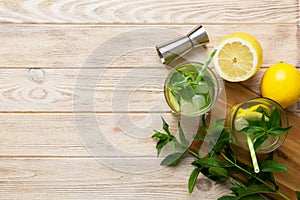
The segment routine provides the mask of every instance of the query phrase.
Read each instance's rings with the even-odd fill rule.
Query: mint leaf
[[[218,131],[214,132],[212,136],[211,135],[212,139],[211,139],[214,144],[213,150],[218,154],[223,150],[225,146],[228,146],[230,138],[229,134],[230,134],[228,129],[223,128],[223,131],[222,129],[221,133]]]
[[[278,136],[288,131],[293,127],[291,126],[284,128],[276,127],[278,128],[272,128],[266,131],[271,135]]]
[[[261,106],[259,106],[256,110],[256,111],[261,113],[268,117],[269,117],[269,114],[267,110]]]
[[[215,85],[211,78],[207,76],[202,76],[204,80],[207,84],[209,88],[211,88],[215,87]]]
[[[253,145],[255,150],[257,150],[258,147],[264,142],[268,139],[268,136],[264,134],[263,136],[255,140],[254,145]]]
[[[201,158],[193,162],[192,164],[197,165],[199,165],[203,167],[208,168],[213,166],[220,167],[221,165],[221,160],[220,162],[217,158],[209,157],[208,158],[204,157],[206,158]]]
[[[199,174],[201,172],[201,168],[195,168],[190,175],[188,183],[188,190],[190,194],[192,193],[196,182]]]
[[[300,191],[296,191],[296,195],[298,200],[300,200]]]
[[[273,173],[269,173],[270,175],[269,179],[273,184],[275,188],[276,192],[279,188],[279,187],[274,177],[274,174]]]
[[[279,186],[278,186],[276,181],[274,177],[274,174],[271,172],[261,172],[259,175],[259,177],[263,179],[264,180],[268,180],[272,183],[273,183],[274,186],[276,191],[279,189]],[[271,160],[272,162],[274,155],[274,151],[273,151],[270,153],[269,154],[265,160],[266,161]]]
[[[225,151],[226,149],[226,154],[230,159],[231,157],[231,161],[232,159],[234,163],[236,163],[237,161],[237,159],[236,154],[232,148],[230,143],[229,142],[226,146]]]
[[[202,127],[205,133],[206,131],[207,133],[207,127],[205,117],[205,115],[202,115],[201,122],[202,120]]]
[[[261,121],[259,120],[254,120],[246,119],[247,123],[248,121],[248,126],[256,126],[260,127],[261,125]]]
[[[178,122],[178,126],[179,134],[180,141],[183,147],[188,148],[189,144],[189,141],[186,139],[180,123],[181,122]]]
[[[251,134],[261,132],[265,131],[263,130],[265,129],[259,126],[249,126],[244,128],[240,131]]]
[[[169,155],[163,160],[162,161],[160,164],[163,165],[176,165],[179,161],[185,154],[187,152],[179,153],[181,152],[177,152]]]
[[[275,108],[271,114],[269,118],[269,123],[268,121],[267,125],[269,129],[273,127],[274,128],[280,127],[281,125],[281,121],[280,114],[278,110],[278,109]]]
[[[154,130],[155,134],[152,135],[153,140],[154,139],[158,139],[163,140],[168,138],[168,135],[167,135],[156,130]]]
[[[163,147],[168,143],[175,139],[175,137],[174,136],[169,134],[169,135],[162,133],[158,131],[154,130],[155,134],[153,135],[152,136],[153,139],[157,139],[159,140],[156,145],[157,153],[157,155],[158,157]]]
[[[228,171],[225,169],[221,167],[213,167],[215,166],[211,167],[210,166],[209,171],[210,173],[219,175],[224,177],[228,177]]]
[[[267,135],[265,131],[263,132],[258,132],[253,135],[253,140],[255,140],[264,136]]]
[[[273,160],[265,160],[260,163],[260,170],[263,172],[288,172],[288,168],[284,165],[283,164]]]
[[[224,125],[216,125],[212,127],[207,131],[208,134],[212,134],[213,135],[217,134],[218,137],[224,128]]]
[[[181,98],[180,94],[177,90],[179,89],[173,87],[171,88],[169,88],[169,89],[171,93],[175,98],[176,100],[175,101],[177,102],[179,106],[181,105],[180,102],[181,102]]]
[[[259,193],[276,193],[275,191],[264,185],[251,185],[245,188],[241,189],[237,197],[237,199],[242,199],[242,198],[247,196],[252,195]]]
[[[174,72],[174,73],[171,77],[169,84],[171,85],[175,83],[184,81],[185,79],[185,77],[179,72],[178,71]]]
[[[234,186],[235,184],[235,186],[230,188],[230,189],[234,195],[235,193],[236,197],[240,192],[240,191],[244,189],[245,187],[242,186],[239,182],[235,181],[234,182],[234,184],[231,179],[229,179],[229,182],[233,183]]]
[[[205,135],[200,134],[196,134],[194,138],[198,139],[203,140],[205,139]]]
[[[234,196],[225,196],[218,198],[218,200],[236,200],[236,197]]]
[[[157,155],[158,157],[162,149],[169,141],[167,140],[162,140],[158,141],[158,142],[156,146],[157,151]]]
[[[171,135],[169,130],[169,126],[167,122],[166,124],[166,122],[163,117],[161,118],[163,122],[163,128],[168,135]]]
[[[183,84],[181,87],[180,94],[183,99],[187,101],[191,101],[192,97],[196,94],[195,93],[190,84],[187,82],[188,83],[184,86]]]
[[[265,129],[267,128],[267,125],[265,113],[264,115],[263,113],[259,126]]]
[[[262,195],[256,194],[252,194],[254,195],[249,195],[241,198],[241,200],[264,200],[266,199],[261,196]]]
[[[172,151],[175,151],[176,147],[176,143],[175,139],[170,141],[169,142],[169,146]]]

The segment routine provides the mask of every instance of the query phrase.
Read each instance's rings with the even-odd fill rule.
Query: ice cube
[[[197,86],[195,88],[195,92],[198,94],[206,94],[210,91],[209,90],[208,86],[206,82],[199,82]]]
[[[194,95],[192,99],[193,104],[199,109],[200,108],[204,107],[206,105],[206,101],[204,96],[202,95]]]
[[[198,111],[198,107],[197,107],[191,102],[186,101],[182,100],[180,103],[181,107],[181,112],[187,114],[192,114]]]
[[[246,119],[242,117],[238,118],[234,121],[235,130],[236,129],[238,131],[240,131],[245,128],[248,127],[249,124],[248,123]]]

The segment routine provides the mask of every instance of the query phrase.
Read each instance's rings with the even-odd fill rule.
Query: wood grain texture
[[[10,157],[41,158],[49,158],[54,157],[67,158],[74,157],[76,158],[95,157],[103,159],[142,158],[147,158],[158,165],[162,158],[171,153],[170,149],[162,150],[161,157],[157,158],[157,153],[155,147],[155,142],[151,137],[155,131],[152,130],[163,131],[161,117],[163,116],[170,126],[170,131],[178,138],[178,134],[177,123],[179,119],[188,142],[192,143],[195,134],[199,127],[200,118],[184,118],[170,114],[164,114],[158,113],[154,114],[144,113],[135,114],[131,113],[98,114],[97,115],[84,113],[79,115],[63,114],[58,114],[54,115],[46,114],[1,114],[0,118],[3,124],[0,129],[0,158]]]
[[[1,21],[9,23],[126,23],[170,23],[174,24],[179,23],[226,23],[243,22],[282,23],[297,23],[298,14],[297,1],[292,0],[284,1],[274,0],[270,1],[258,0],[247,2],[239,3],[235,1],[211,1],[199,0],[201,1],[185,0],[180,2],[155,0],[146,0],[142,2],[137,0],[132,1],[122,0],[91,1],[83,0],[42,0],[36,1],[32,0],[12,1],[1,2]]]
[[[143,174],[139,174],[122,172],[111,169],[105,166],[93,159],[33,159],[21,159],[14,158],[10,159],[0,159],[1,166],[0,171],[1,181],[0,186],[0,198],[3,199],[94,199],[147,199],[155,197],[155,199],[164,199],[168,198],[177,199],[194,199],[199,197],[211,200],[214,200],[221,196],[229,193],[226,185],[215,185],[209,180],[200,175],[198,185],[192,195],[189,195],[187,191],[187,177],[194,167],[189,164],[189,159],[184,160],[188,162],[179,165],[180,168],[186,170],[178,170],[178,168],[170,168],[164,167],[154,172],[150,172]],[[160,183],[159,180],[165,180]]]
[[[124,67],[131,68],[137,65],[136,64],[161,68],[163,66],[159,60],[154,47],[173,38],[184,35],[194,28],[194,25],[170,26],[81,26],[69,25],[65,26],[55,25],[0,25],[0,68],[80,68],[96,53],[101,52],[99,48],[104,47],[108,50],[101,53],[102,55],[109,52],[109,55],[93,57],[94,61],[90,63],[87,67],[94,68],[107,67],[107,61],[112,62],[110,67]],[[212,48],[218,41],[226,35],[236,31],[243,31],[251,34],[259,40],[264,50],[263,65],[267,67],[279,61],[284,61],[299,66],[298,42],[300,38],[297,25],[256,24],[252,26],[240,24],[230,25],[217,24],[219,25],[204,25],[210,38],[210,42],[208,46],[208,50]],[[128,41],[135,40],[135,49],[128,50],[128,45],[134,45]],[[117,39],[120,37],[124,39]],[[121,52],[124,54],[117,54]]]
[[[170,124],[170,131],[176,136],[178,136],[177,122],[180,120],[187,139],[192,143],[193,138],[199,127],[200,118],[183,118],[172,114],[150,113],[121,113],[103,114],[81,113],[79,114],[1,114],[0,118],[2,125],[0,128],[0,157],[39,157],[43,158],[56,157],[87,157],[116,158],[121,159],[121,154],[115,148],[124,152],[123,157],[137,158],[142,157],[152,158],[152,162],[160,162],[161,158],[170,153],[170,150],[162,151],[162,157],[157,158],[157,153],[155,147],[155,142],[151,137],[155,130],[162,131],[162,123],[161,116]]]
[[[73,114],[0,114],[0,120],[2,125],[0,128],[0,157],[11,156],[55,157],[59,156],[62,157],[66,156],[81,157],[92,156],[85,147],[91,144],[85,140],[85,135],[93,132],[95,126],[99,127],[97,137],[105,136],[108,145],[117,145],[120,149],[136,154],[132,156],[151,156],[156,158],[155,142],[150,138],[153,133],[153,129],[160,130],[162,125],[161,116],[163,116],[170,124],[172,131],[176,131],[174,128],[177,122],[177,118],[170,114],[152,113],[136,113],[138,114],[129,113],[99,114],[88,113],[79,115]],[[108,154],[106,155],[101,155],[101,157],[112,157]],[[89,117],[95,116],[95,121]]]
[[[0,111],[5,113],[10,112],[78,112],[116,113],[123,112],[148,112],[153,113],[170,112],[170,109],[165,101],[164,94],[164,81],[171,69],[167,68],[153,68],[137,67],[135,68],[127,68],[123,69],[113,68],[109,68],[104,70],[94,69],[83,70],[74,69],[0,69],[0,74],[2,74],[0,92]],[[244,85],[260,94],[260,82],[265,69],[261,69],[254,77],[243,83]],[[294,107],[294,111],[300,108]],[[92,98],[91,101],[86,98]]]
[[[34,80],[39,75],[34,75],[30,74],[30,70],[22,69],[8,69],[2,70],[2,82],[0,90],[1,92],[1,111],[6,112],[14,111],[31,112],[72,112],[72,110],[86,112],[116,112],[139,111],[151,112],[168,111],[170,110],[164,101],[163,90],[164,80],[170,70],[164,69],[159,70],[155,69],[145,69],[141,68],[133,69],[113,69],[105,70],[102,77],[98,69],[85,71],[77,79],[78,70],[51,69],[41,70],[36,70],[44,74],[44,79],[39,82]],[[93,107],[86,106],[85,99],[87,94],[92,94],[94,99]],[[88,78],[91,82],[90,87],[85,85],[84,80]],[[124,99],[118,99],[121,95]],[[139,99],[145,99],[142,101]]]
[[[235,31],[242,31],[250,33],[260,41],[264,50],[263,67],[255,77],[243,83],[247,87],[258,92],[260,80],[266,68],[279,61],[284,61],[300,67],[299,1],[288,0],[222,1],[191,0],[177,1],[146,0],[142,1],[114,0],[13,0],[0,2],[0,182],[0,199],[139,199],[215,199],[230,192],[227,185],[217,185],[200,174],[193,195],[188,195],[187,190],[188,177],[193,168],[190,164],[193,158],[188,156],[177,168],[159,166],[162,157],[156,158],[155,143],[150,137],[153,129],[161,129],[161,113],[167,119],[171,126],[172,131],[176,131],[176,117],[171,114],[163,95],[163,81],[171,69],[163,66],[157,56],[154,46],[187,33],[197,24],[204,24],[211,41],[207,46],[207,52],[224,36]],[[200,55],[201,49],[197,49],[185,57],[190,61],[201,61]],[[290,110],[295,111],[300,109],[300,102]],[[297,149],[296,143],[292,144],[288,148]],[[128,154],[117,155],[118,149]],[[105,51],[98,51],[100,46]],[[288,157],[293,156],[284,151]]]

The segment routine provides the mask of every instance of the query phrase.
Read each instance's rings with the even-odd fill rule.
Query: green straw
[[[256,155],[253,144],[252,140],[249,134],[247,134],[247,141],[250,152],[251,157],[253,165],[254,171],[255,173],[259,173],[260,170],[258,164]]]
[[[209,55],[208,59],[206,60],[202,68],[199,72],[201,73],[207,68],[215,54],[217,50],[216,48],[213,48]]]

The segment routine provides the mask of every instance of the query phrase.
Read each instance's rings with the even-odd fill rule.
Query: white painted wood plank
[[[77,115],[67,114],[0,114],[1,125],[0,130],[0,157],[12,156],[35,157],[67,157],[71,156],[76,157],[91,157],[95,156],[106,157],[113,157],[118,155],[111,149],[116,147],[120,150],[126,152],[123,156],[131,157],[146,156],[156,158],[155,141],[151,138],[154,129],[161,131],[162,127],[161,115],[170,123],[170,129],[175,135],[177,130],[177,118],[171,114],[151,113],[153,114],[143,113],[135,114],[129,113],[119,114],[121,113],[95,115],[91,113]],[[195,121],[192,127],[185,125],[184,128],[186,134],[191,133],[186,137],[192,141],[192,135],[196,132],[191,129],[197,130],[198,126]],[[96,148],[110,147],[102,150],[108,153],[98,152]],[[103,137],[102,141],[96,142]]]
[[[224,194],[230,194],[225,185],[217,186],[201,176],[193,195],[187,195],[187,178],[193,168],[190,164],[192,158],[188,158],[178,168],[165,168],[157,166],[160,160],[155,157],[154,141],[149,138],[152,134],[152,129],[160,129],[160,113],[170,111],[164,101],[162,87],[164,78],[168,72],[160,63],[153,47],[157,44],[188,32],[196,24],[205,24],[211,40],[208,50],[225,35],[237,31],[244,31],[252,34],[261,42],[264,49],[264,68],[281,60],[299,66],[299,15],[296,1],[256,1],[240,3],[225,1],[200,1],[168,2],[156,1],[130,2],[126,0],[118,1],[50,0],[0,1],[0,21],[6,23],[36,23],[44,25],[24,25],[2,24],[0,30],[0,75],[1,79],[0,90],[0,122],[0,199],[147,199],[155,197],[155,199],[196,199],[216,199]],[[74,91],[79,70],[93,50],[121,33],[134,29],[155,28],[166,28],[173,31],[173,35],[153,38],[150,45],[145,45],[121,55],[111,55],[112,62],[108,65],[98,65],[105,60],[102,54],[89,68],[95,68],[80,79],[90,78],[90,74],[104,72],[103,79],[95,80],[97,87],[79,87],[81,92],[74,95]],[[116,161],[116,154],[100,154],[102,160],[95,161],[90,151],[96,147],[92,143],[86,147],[84,137],[88,133],[96,133],[94,127],[99,127],[108,143],[131,155]],[[95,115],[86,112],[87,117],[75,119],[70,112],[74,111],[73,98],[85,98],[91,91],[95,96],[94,111],[106,113]],[[259,83],[263,70],[253,78],[243,84],[259,92]],[[143,174],[132,174],[131,172],[146,166],[153,167],[159,171]],[[129,98],[116,107],[116,88],[121,90],[121,95]],[[112,24],[109,26],[45,25],[44,23],[75,24]],[[112,45],[107,44],[108,52],[117,49],[126,50],[126,44]],[[170,26],[142,26],[148,24],[170,24]],[[142,43],[149,35],[137,38],[137,42]],[[174,126],[175,120],[170,116],[166,116]],[[139,24],[139,26],[123,26],[125,24]],[[90,121],[90,115],[94,116],[97,121]],[[191,24],[177,27],[173,24]],[[91,111],[84,106],[82,111]],[[126,36],[123,41],[128,41],[130,37]],[[109,67],[106,71],[97,70]],[[127,112],[145,112],[127,114]],[[38,70],[28,68],[43,68]],[[20,114],[8,112],[21,112]],[[34,114],[26,112],[39,112]]]
[[[170,110],[167,106],[164,100],[163,87],[164,81],[170,70],[163,68],[159,70],[154,68],[150,69],[136,68],[138,69],[117,69],[99,70],[93,69],[82,72],[76,69],[66,70],[47,69],[45,70],[36,70],[32,73],[33,70],[19,69],[4,69],[0,70],[2,81],[0,91],[0,97],[1,101],[0,110],[3,112],[21,111],[22,112],[71,112],[76,111],[95,112],[117,112],[138,111],[153,112]],[[84,81],[88,79],[88,84]],[[119,99],[120,95],[123,98]]]
[[[124,0],[89,1],[85,0],[42,0],[38,1],[30,0],[22,0],[20,1],[14,0],[12,1],[4,1],[0,3],[1,8],[0,17],[1,21],[8,23],[126,23],[137,23],[141,24],[152,23],[223,23],[243,22],[282,23],[296,23],[298,19],[298,8],[297,1],[287,0],[289,1],[280,1],[276,0],[268,1],[258,0],[240,3],[239,1],[209,1],[203,0],[195,1],[191,0],[177,1],[145,0],[141,2],[137,0],[132,1]]]
[[[159,44],[173,39],[188,33],[195,25],[167,26],[82,26],[69,25],[65,26],[57,25],[0,25],[0,68],[79,68],[84,67],[96,68],[107,67],[109,62],[111,67],[133,68],[137,65],[143,66],[164,67],[160,62],[154,47]],[[297,25],[285,25],[263,24],[250,25],[246,24],[219,25],[211,25],[205,25],[210,40],[208,47],[209,50],[223,37],[228,34],[238,31],[243,31],[251,34],[259,40],[263,48],[264,52],[263,65],[268,66],[280,61],[284,61],[299,66],[298,45],[300,39],[297,33]],[[84,65],[89,59],[92,59],[89,65]],[[105,51],[96,50],[101,47]],[[90,55],[98,55],[96,58]]]
[[[95,115],[90,113],[76,115],[70,114],[0,114],[1,125],[0,130],[0,157],[12,156],[15,157],[89,157],[97,156],[102,157],[114,157],[121,154],[116,151],[112,151],[115,147],[124,152],[123,156],[132,157],[146,156],[156,158],[155,143],[151,138],[154,130],[162,131],[161,115],[165,118],[170,125],[170,130],[177,135],[177,122],[178,118],[170,114],[152,113],[124,113],[102,114]],[[188,139],[192,142],[192,137],[198,129],[199,119],[189,120],[189,123],[181,121]]]
[[[90,69],[86,70],[70,69],[38,69],[34,70],[18,69],[0,69],[1,82],[0,93],[0,112],[90,112],[112,113],[126,112],[148,112],[152,113],[171,112],[164,98],[164,85],[165,79],[171,70],[170,68],[151,68],[137,67],[135,68],[126,68]],[[251,79],[243,83],[243,84],[260,94],[260,84],[265,68],[263,68]]]
[[[119,171],[109,168],[98,162],[92,159],[18,159],[0,159],[0,174],[1,178],[0,189],[0,198],[4,199],[92,199],[147,199],[151,198],[160,199],[164,199],[168,198],[175,199],[193,199],[197,198],[214,200],[223,195],[231,193],[226,188],[228,187],[224,184],[218,185],[214,185],[212,181],[200,175],[193,194],[189,195],[187,191],[187,183],[189,174],[194,167],[190,164],[191,158],[185,160],[177,168],[169,167],[158,167],[156,171],[139,174],[129,172]],[[143,166],[143,163],[137,161],[137,164]],[[121,159],[120,164],[126,165]]]

